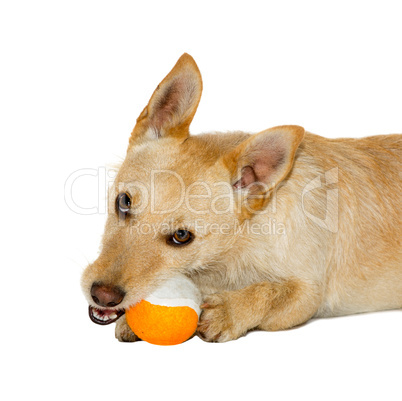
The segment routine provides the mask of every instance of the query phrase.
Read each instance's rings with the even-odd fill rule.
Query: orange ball
[[[184,276],[180,275],[166,282],[159,288],[149,296],[130,308],[126,312],[126,319],[129,326],[138,337],[147,342],[158,345],[174,345],[182,343],[191,337],[196,330],[200,312],[201,295],[191,280]]]
[[[126,318],[129,325],[135,334],[143,340],[156,345],[174,345],[182,343],[192,336],[197,327],[198,320],[198,316],[195,310],[187,306],[181,307],[171,307],[158,305],[154,305],[147,301],[143,300],[140,303],[130,309],[126,314]]]

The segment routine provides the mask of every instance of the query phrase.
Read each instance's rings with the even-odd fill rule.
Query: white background
[[[280,124],[300,124],[307,130],[327,137],[368,135],[402,132],[402,12],[397,1],[263,1],[99,1],[2,1],[0,7],[1,79],[1,222],[2,238],[1,291],[2,308],[1,331],[2,399],[13,400],[33,399],[52,400],[91,399],[188,400],[294,399],[401,400],[402,321],[401,310],[379,313],[314,321],[298,329],[275,333],[254,333],[228,344],[207,344],[196,338],[177,347],[157,347],[146,343],[120,344],[114,338],[114,327],[98,327],[87,318],[87,306],[78,284],[85,265],[96,258],[105,214],[81,215],[72,212],[64,202],[64,183],[70,174],[81,168],[97,169],[124,157],[131,128],[155,87],[185,50],[196,59],[204,78],[204,94],[191,132],[240,129],[255,132]],[[85,207],[97,206],[97,179],[89,177],[76,182],[74,197]]]

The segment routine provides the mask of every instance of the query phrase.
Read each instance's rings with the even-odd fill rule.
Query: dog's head
[[[202,273],[202,269],[219,261],[233,247],[237,237],[234,232],[237,227],[266,206],[270,194],[275,187],[290,171],[296,150],[304,135],[303,128],[296,126],[277,127],[252,136],[242,133],[215,135],[189,136],[189,127],[197,108],[202,93],[202,80],[197,66],[191,56],[184,54],[172,70],[159,85],[139,117],[130,138],[127,155],[118,172],[114,185],[109,194],[109,213],[105,229],[101,253],[97,260],[86,268],[82,278],[82,285],[90,306],[90,314],[93,321],[100,324],[107,324],[118,319],[124,310],[144,298],[160,283],[178,272],[190,275]]]

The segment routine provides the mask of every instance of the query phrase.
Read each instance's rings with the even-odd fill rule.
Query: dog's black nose
[[[110,286],[104,285],[100,283],[94,283],[91,288],[91,295],[94,302],[100,306],[105,307],[113,307],[121,303],[126,293],[120,287],[114,286]]]

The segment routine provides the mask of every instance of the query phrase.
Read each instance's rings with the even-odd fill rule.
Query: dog
[[[223,342],[236,339],[254,329],[273,331],[287,329],[303,324],[313,317],[327,317],[402,308],[401,178],[402,135],[397,134],[353,139],[328,139],[306,132],[302,127],[293,125],[274,127],[255,134],[241,132],[212,133],[190,136],[189,129],[201,97],[202,81],[198,67],[190,55],[184,54],[154,92],[149,102],[138,118],[129,140],[128,150],[109,195],[109,211],[99,257],[86,268],[82,276],[82,288],[88,302],[90,318],[98,324],[116,323],[116,338],[121,341],[134,341],[138,339],[127,324],[123,311],[140,301],[167,279],[180,272],[192,279],[204,296],[197,334],[206,341]]]

